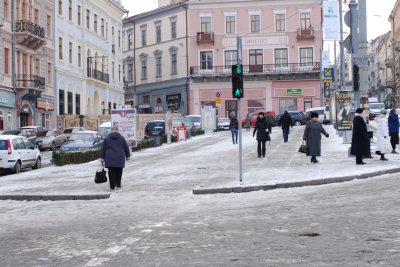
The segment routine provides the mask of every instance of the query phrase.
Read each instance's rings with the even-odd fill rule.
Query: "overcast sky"
[[[388,21],[388,17],[396,1],[397,0],[367,0],[367,15],[368,39],[370,40],[389,31],[390,31],[390,24]],[[124,7],[130,11],[129,16],[147,11],[152,9],[157,8],[158,2],[157,0],[121,0]],[[347,0],[347,4],[348,2],[351,0]]]

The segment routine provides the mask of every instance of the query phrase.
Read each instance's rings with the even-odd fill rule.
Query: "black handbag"
[[[107,178],[106,171],[105,171],[103,163],[100,163],[100,165],[97,170],[95,176],[94,182],[98,184],[99,183],[103,183],[107,182]]]
[[[268,131],[266,131],[266,141],[270,142],[271,140],[271,139],[270,135]]]
[[[303,142],[300,146],[298,152],[303,153],[305,153],[306,155],[308,148],[307,150],[307,146],[304,141]]]

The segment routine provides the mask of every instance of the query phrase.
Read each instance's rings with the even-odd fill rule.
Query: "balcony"
[[[44,27],[42,27],[30,21],[26,20],[18,20],[15,25],[15,29],[16,41],[17,43],[27,47],[35,50],[41,47],[46,44],[45,35],[45,31]]]
[[[214,33],[212,32],[197,32],[197,41],[198,45],[201,44],[214,44]]]
[[[16,84],[17,88],[22,89],[30,89],[43,90],[47,89],[45,87],[46,85],[45,78],[40,76],[35,75],[21,74],[19,75],[17,75]]]
[[[306,29],[300,28],[297,30],[297,39],[311,39],[313,40],[315,36],[314,35],[314,28],[311,27]]]
[[[101,71],[89,68],[87,70],[87,75],[90,79],[91,78],[107,83],[109,83],[109,74],[105,73]]]
[[[276,64],[250,65],[243,65],[243,74],[248,75],[255,74],[253,75],[262,74],[283,74],[306,73],[320,73],[320,62],[311,62],[309,63],[298,63]],[[216,66],[207,69],[203,69],[199,66],[191,66],[190,69],[190,74],[192,77],[199,76],[231,76],[231,66]]]

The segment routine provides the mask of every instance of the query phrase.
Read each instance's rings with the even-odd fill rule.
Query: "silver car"
[[[36,145],[37,143],[39,149],[41,150],[50,149],[54,151],[55,150],[60,147],[67,139],[67,135],[63,134],[60,130],[56,129],[52,129],[54,130],[49,130],[39,131],[36,135]]]

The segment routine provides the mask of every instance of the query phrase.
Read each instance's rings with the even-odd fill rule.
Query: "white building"
[[[119,0],[57,0],[55,7],[55,83],[58,107],[57,114],[62,115],[66,114],[75,115],[93,115],[108,114],[112,108],[124,103],[124,97],[122,75],[122,18],[125,12]]]

